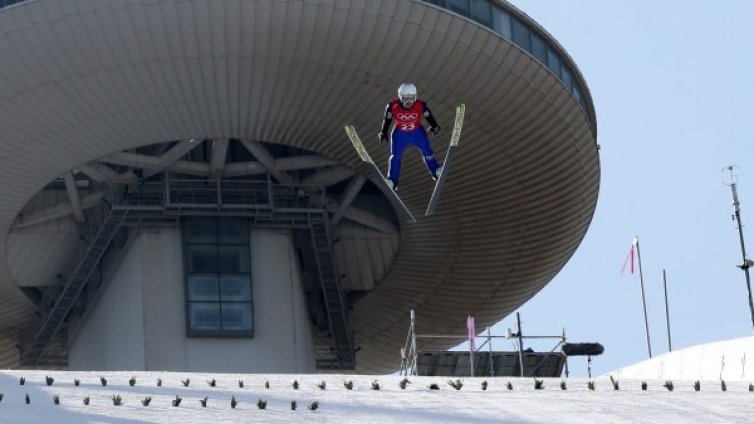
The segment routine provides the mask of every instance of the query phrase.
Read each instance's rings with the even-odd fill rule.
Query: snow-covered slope
[[[612,374],[620,378],[645,379],[681,379],[692,380],[703,379],[733,381],[754,381],[754,337],[741,338],[699,345],[662,354],[653,358],[615,370]]]
[[[751,420],[751,403],[754,398],[747,382],[727,383],[727,391],[722,392],[719,381],[703,381],[699,392],[695,392],[692,381],[674,381],[675,390],[668,391],[660,380],[647,381],[647,390],[643,391],[639,380],[620,380],[617,392],[608,378],[595,379],[595,390],[589,390],[586,379],[566,379],[566,390],[561,390],[561,379],[545,379],[541,390],[534,390],[534,379],[484,378],[466,378],[458,391],[449,386],[446,379],[437,377],[414,377],[404,391],[399,386],[400,376],[376,376],[380,390],[370,388],[375,377],[339,375],[292,375],[208,374],[141,372],[82,372],[0,371],[0,423],[211,423],[325,423],[587,423],[591,422],[610,423],[736,423]],[[122,406],[113,406],[112,395],[121,395]],[[259,398],[268,402],[265,411],[257,408]],[[170,406],[177,394],[183,399],[178,407]],[[343,382],[353,380],[353,390],[346,390]],[[313,411],[306,407],[316,400],[320,407]],[[143,406],[141,401],[146,397],[153,398],[149,406]],[[51,386],[46,385],[45,376],[55,378]],[[230,403],[232,396],[239,402],[233,410]],[[60,405],[54,405],[53,395],[59,395]],[[428,385],[436,383],[440,390],[429,390]],[[199,401],[207,396],[207,407],[202,407]],[[297,401],[297,410],[291,410],[291,400]],[[327,383],[324,391],[316,385],[323,381]],[[107,378],[107,386],[101,386],[100,377]],[[487,380],[488,390],[482,390],[481,382]],[[297,391],[292,386],[295,379],[300,383]],[[207,383],[213,378],[217,382],[214,388]],[[181,382],[190,378],[189,386],[185,387]],[[20,377],[25,377],[25,385],[19,385]],[[26,393],[30,398],[30,405],[25,403]],[[136,384],[130,386],[129,381],[133,376]],[[74,386],[74,379],[79,379],[80,385]],[[89,396],[89,406],[82,403]]]

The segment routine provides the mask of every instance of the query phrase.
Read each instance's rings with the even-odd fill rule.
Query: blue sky
[[[602,178],[598,205],[589,231],[573,258],[550,284],[520,309],[524,334],[541,335],[559,334],[564,326],[571,342],[599,342],[605,346],[604,356],[593,358],[592,371],[594,376],[648,358],[638,275],[619,274],[635,234],[640,241],[652,350],[655,356],[668,350],[662,278],[662,268],[667,270],[673,350],[698,344],[753,335],[744,273],[734,266],[741,263],[741,252],[732,212],[730,188],[724,185],[721,167],[739,165],[738,188],[749,258],[754,257],[754,49],[754,2],[728,0],[714,3],[698,1],[511,0],[514,4],[537,21],[566,48],[584,75],[596,107]],[[586,376],[586,359],[575,358],[570,361],[572,376]],[[504,335],[506,328],[515,328],[515,313],[493,327],[493,334]],[[551,349],[557,341],[526,343],[538,349]],[[497,340],[492,346],[502,350],[513,349],[511,341]]]

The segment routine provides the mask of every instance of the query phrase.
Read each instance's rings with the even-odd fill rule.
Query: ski
[[[371,158],[359,137],[354,127],[346,124],[345,129],[346,133],[362,161],[366,164],[377,181],[378,188],[384,193],[392,205],[398,213],[401,219],[409,223],[415,223],[416,221],[413,215],[393,189],[391,189],[380,170]]]
[[[439,203],[440,196],[450,169],[454,155],[459,143],[465,114],[465,104],[461,104],[456,107],[456,111],[454,125],[449,146],[446,153],[441,174],[436,183],[425,213],[425,217],[433,214]]]

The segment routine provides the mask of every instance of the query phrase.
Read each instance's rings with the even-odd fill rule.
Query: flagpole
[[[747,258],[745,246],[741,220],[740,205],[738,198],[736,187],[736,179],[733,170],[733,165],[726,168],[730,173],[730,185],[733,199],[734,213],[733,219],[737,222],[738,231],[742,254],[743,264],[738,266],[740,268],[744,271],[745,275],[746,284],[748,292],[748,298],[752,322],[753,327],[754,325],[754,301],[752,298],[752,292],[749,271],[749,269],[754,263]]]
[[[519,343],[519,355],[520,373],[520,377],[524,377],[523,349],[523,338],[522,334],[520,316],[519,312],[516,313],[518,331],[517,335]]]
[[[641,293],[644,313],[645,327],[647,343],[649,358],[652,358],[651,344],[650,339],[648,323],[646,302],[645,297],[644,285],[642,267],[638,236],[635,236],[634,243],[636,248],[639,270]]]
[[[670,327],[669,314],[669,310],[668,297],[667,286],[666,271],[667,270],[663,269],[663,281],[665,296],[666,321],[667,325],[668,347],[670,352],[672,352],[671,337]]]

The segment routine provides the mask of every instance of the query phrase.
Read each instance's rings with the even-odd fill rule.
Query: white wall
[[[256,230],[251,233],[252,276],[255,325],[255,339],[259,339],[265,350],[257,353],[269,357],[268,363],[278,361],[278,372],[315,372],[313,345],[309,315],[307,311],[304,292],[302,285],[298,260],[289,230]],[[289,364],[295,364],[295,368],[291,369]],[[257,358],[263,360],[261,355]]]
[[[72,319],[69,335],[69,370],[145,370],[143,314],[141,269],[142,249],[140,243],[133,243],[118,265],[111,280],[97,302],[89,305],[89,309],[81,320]]]
[[[754,380],[754,337],[742,338],[700,345],[662,354],[651,359],[618,369],[608,374],[630,379],[667,379],[690,380],[715,380],[722,379],[728,381],[747,381]]]
[[[298,264],[289,230],[257,230],[251,231],[251,246],[254,330],[254,338],[190,338],[186,336],[184,271],[180,229],[174,228],[152,228],[142,230],[118,269],[116,275],[105,288],[106,293],[86,318],[86,322],[75,339],[71,340],[70,361],[72,369],[117,369],[222,372],[248,372],[305,373],[315,371],[312,339]],[[141,350],[129,349],[96,361],[91,356],[81,355],[88,350],[111,349],[118,341],[111,337],[99,342],[95,336],[109,330],[114,332],[126,316],[130,323],[136,313],[139,317],[134,325],[140,327]],[[129,310],[114,314],[113,303],[128,302]],[[134,358],[126,362],[121,356],[127,355],[139,356],[141,365],[136,367]],[[131,299],[137,299],[138,307],[131,305]],[[130,279],[139,281],[122,283]]]

